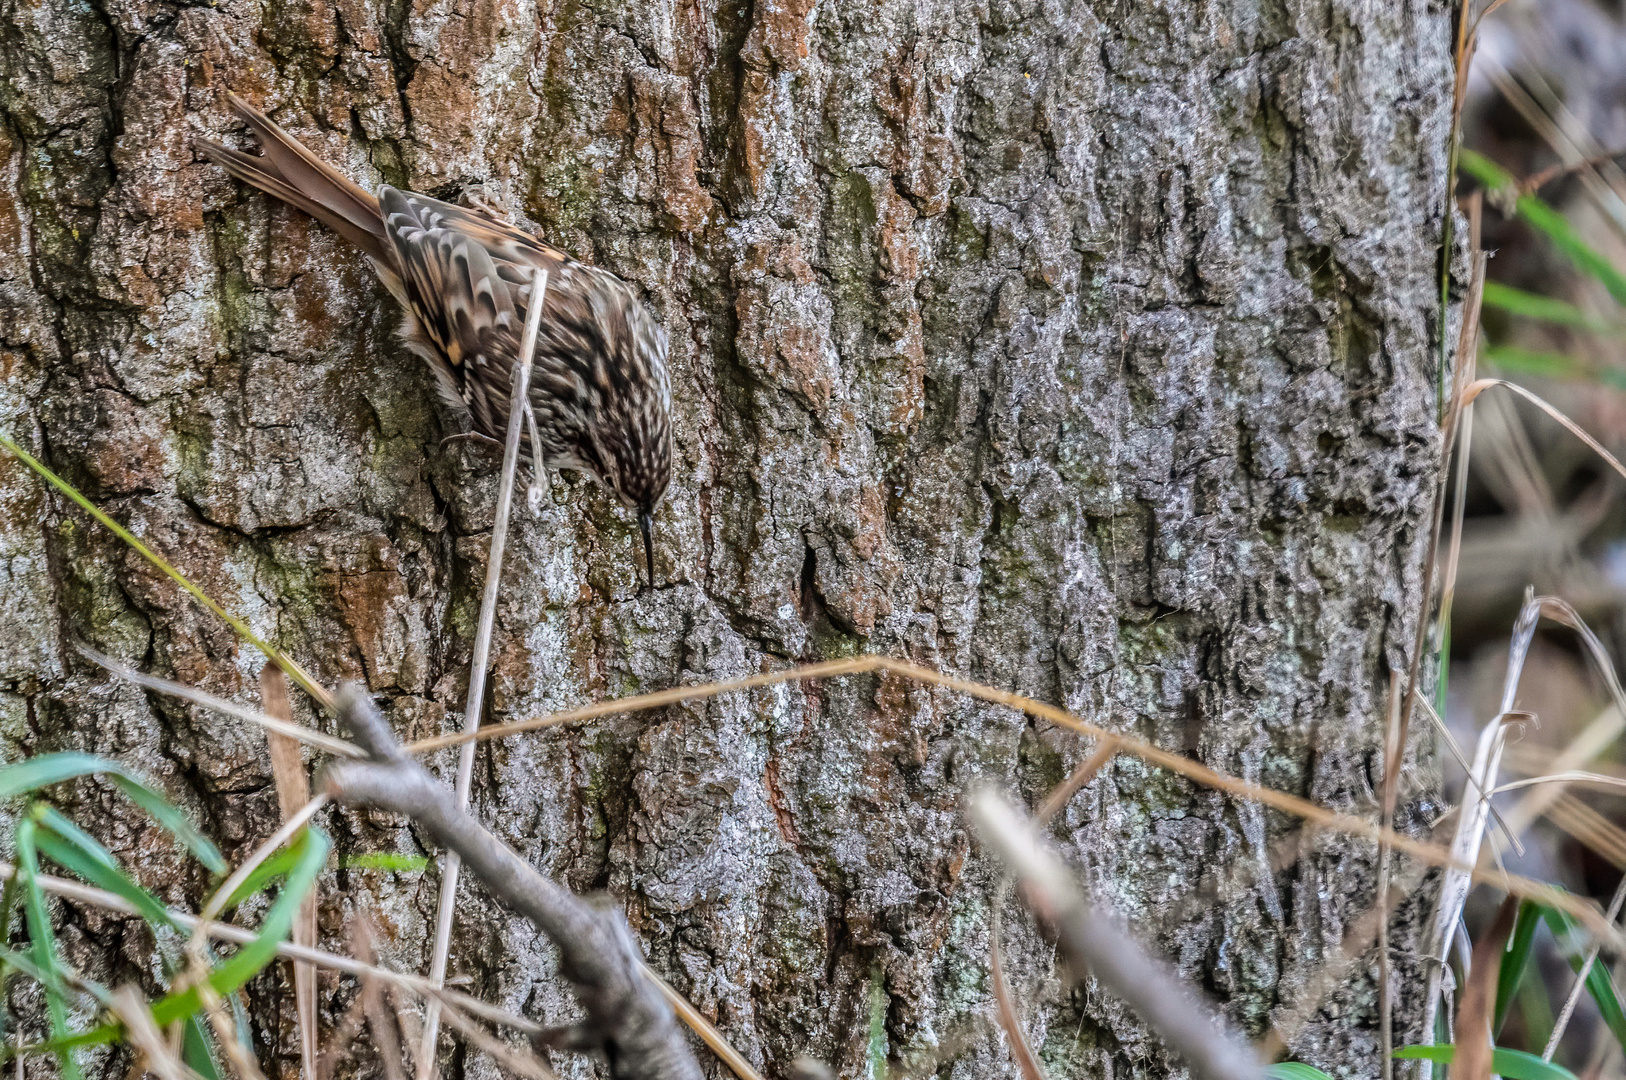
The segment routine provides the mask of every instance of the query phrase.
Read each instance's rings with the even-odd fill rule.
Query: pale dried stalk
[[[993,995],[996,1003],[998,1021],[1007,1038],[1012,1056],[1025,1080],[1047,1080],[1026,1036],[1018,1010],[1003,970],[1002,957],[1002,908],[1008,895],[1010,880],[1008,875],[998,888],[992,910],[990,933],[990,968]]]
[[[309,778],[304,766],[299,743],[288,735],[268,730],[267,737],[271,765],[282,816],[286,820],[293,819],[310,800]],[[306,1080],[317,1080],[317,1031],[316,968],[306,963],[294,962],[293,974],[302,1071]],[[268,715],[286,723],[292,724],[292,710],[285,679],[281,670],[269,663],[260,672],[262,702]],[[295,944],[312,947],[316,944],[318,883],[313,883],[290,930]]]
[[[1429,639],[1435,568],[1444,521],[1452,454],[1462,414],[1473,400],[1466,392],[1476,346],[1479,313],[1486,267],[1486,253],[1477,250],[1474,254],[1469,289],[1463,311],[1452,378],[1452,388],[1441,435],[1441,468],[1433,499],[1430,537],[1424,559],[1421,595],[1422,608],[1418,613],[1402,702],[1398,738],[1400,747],[1407,745],[1411,713],[1420,683],[1423,659]],[[1400,761],[1385,762],[1384,788],[1386,807],[1398,781]],[[1383,826],[1388,829],[1392,822],[1386,814]]]
[[[329,796],[319,795],[312,799],[253,852],[213,894],[200,914],[200,919],[206,922],[215,918],[233,894],[261,864],[281,847],[320,810],[328,803]],[[187,949],[195,951],[201,947],[204,935],[195,931]]]
[[[436,999],[442,1007],[442,1015],[449,1027],[455,1030],[471,1044],[488,1055],[501,1069],[535,1080],[558,1080],[557,1074],[535,1055],[516,1052],[464,1016],[461,1011]]]
[[[502,471],[492,528],[483,598],[470,667],[470,680],[464,719],[464,733],[473,734],[479,729],[509,519],[533,358],[547,289],[548,271],[539,268],[532,277],[531,296],[518,358],[513,371],[510,404]],[[449,850],[444,858],[429,979],[437,988],[444,984],[460,864],[458,853]],[[432,1000],[427,1007],[417,1066],[418,1080],[433,1080],[437,1064],[436,1051],[440,1014],[439,1002]],[[471,740],[460,751],[455,786],[458,808],[468,806],[476,746]],[[536,469],[542,470],[540,445],[531,447]]]
[[[1626,870],[1626,830],[1621,827],[1573,795],[1563,794],[1546,811],[1546,818],[1576,840],[1606,859],[1616,868]]]
[[[1012,881],[1008,874],[1000,883],[992,909],[990,936],[990,969],[999,1022],[1010,1044],[1013,1057],[1026,1080],[1045,1080],[1045,1075],[1028,1041],[1018,1008],[1004,973],[1002,959],[1002,912]],[[1066,779],[1052,790],[1035,815],[1035,826],[1042,827],[1064,808],[1067,802],[1116,756],[1119,748],[1117,738],[1097,738],[1095,749]]]
[[[243,1045],[238,1030],[226,1013],[223,1000],[209,981],[209,968],[199,952],[189,953],[189,965],[185,979],[179,983],[178,988],[197,987],[201,1005],[227,1061],[242,1080],[265,1080],[258,1063],[248,1048]]]
[[[1423,943],[1423,955],[1430,963],[1422,1027],[1424,1033],[1432,1032],[1440,998],[1443,972],[1452,935],[1472,885],[1472,877],[1459,867],[1476,865],[1489,817],[1489,794],[1496,787],[1495,780],[1507,732],[1506,719],[1514,712],[1518,683],[1543,606],[1536,598],[1528,595],[1513,631],[1499,712],[1483,727],[1469,775],[1473,778],[1472,790],[1466,790],[1451,850],[1456,866],[1448,868],[1444,874],[1429,931]]]
[[[694,1031],[713,1053],[741,1080],[764,1080],[761,1074],[734,1048],[714,1025],[645,962],[640,959],[640,970],[645,979],[652,983],[672,1008],[676,1016]]]
[[[1111,737],[1097,739],[1096,747],[1090,756],[1076,768],[1070,776],[1049,793],[1045,801],[1035,813],[1035,823],[1040,826],[1047,824],[1071,799],[1074,795],[1092,780],[1094,776],[1118,754],[1120,748],[1118,739]]]
[[[1545,768],[1554,772],[1571,772],[1590,762],[1615,742],[1626,728],[1626,713],[1617,704],[1612,704],[1596,717],[1561,751],[1550,759]],[[1562,788],[1546,788],[1533,791],[1515,804],[1505,816],[1510,830],[1521,832],[1564,794]]]
[[[162,1080],[201,1080],[199,1074],[185,1065],[172,1051],[153,1017],[148,1000],[135,986],[127,984],[114,990],[108,1000],[108,1007],[123,1025],[128,1041],[142,1055],[147,1071]]]
[[[364,753],[346,741],[260,712],[186,685],[141,672],[81,645],[76,645],[77,652],[119,678],[154,691],[194,703],[209,709],[253,723],[270,732],[275,732],[328,753],[343,757],[360,758]]]
[[[1391,828],[1397,795],[1399,771],[1395,766],[1403,753],[1401,738],[1401,698],[1404,688],[1398,671],[1391,669],[1389,684],[1389,705],[1386,715],[1384,747],[1385,781],[1383,796],[1383,824]],[[1387,917],[1378,920],[1378,982],[1381,1070],[1382,1080],[1391,1080],[1394,1072],[1393,1057],[1393,1030],[1390,944]],[[1388,912],[1392,867],[1392,853],[1388,842],[1379,840],[1376,907],[1379,912]]]

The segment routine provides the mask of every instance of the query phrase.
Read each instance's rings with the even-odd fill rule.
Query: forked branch
[[[368,697],[358,686],[345,686],[336,699],[338,716],[370,756],[369,761],[332,762],[319,776],[318,789],[348,805],[367,805],[410,816],[435,841],[458,855],[465,866],[491,893],[528,919],[552,940],[560,952],[562,973],[571,984],[587,1016],[565,1039],[572,1048],[592,1048],[604,1053],[614,1080],[700,1080],[702,1074],[664,997],[641,972],[641,959],[622,914],[587,902],[541,874],[458,806],[455,793],[435,780],[401,748]]]

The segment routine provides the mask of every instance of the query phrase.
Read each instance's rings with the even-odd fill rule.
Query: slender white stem
[[[538,268],[533,277],[526,322],[516,365],[513,371],[503,465],[493,523],[482,605],[474,644],[463,731],[473,734],[480,726],[492,634],[514,486],[534,352],[547,289],[548,271]],[[448,851],[444,859],[429,980],[436,989],[444,985],[460,860],[456,853]],[[432,997],[427,1005],[417,1070],[418,1080],[433,1080],[437,1071],[436,1050],[440,1019],[440,1003]],[[455,788],[459,809],[468,806],[476,744],[472,740],[461,746]]]

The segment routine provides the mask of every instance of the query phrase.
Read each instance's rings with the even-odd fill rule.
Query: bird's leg
[[[523,406],[528,427],[528,434],[530,443],[532,482],[527,491],[527,502],[534,517],[539,517],[544,499],[548,496],[550,489],[549,477],[543,460],[538,428],[530,403],[526,401]]]

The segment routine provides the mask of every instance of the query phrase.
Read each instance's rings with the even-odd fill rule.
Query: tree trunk
[[[638,526],[615,502],[568,473],[542,511],[514,524],[493,652],[490,722],[523,718],[603,698],[876,651],[1036,697],[1252,780],[1374,818],[1387,673],[1410,650],[1436,453],[1437,270],[1450,94],[1449,9],[1434,0],[1229,5],[988,0],[695,4],[354,0],[176,5],[140,0],[2,0],[0,76],[0,425],[324,681],[364,680],[405,738],[459,725],[501,452],[471,442],[395,333],[400,313],[355,250],[311,221],[236,184],[192,150],[195,133],[243,142],[221,96],[235,89],[352,177],[448,197],[485,183],[558,245],[638,284],[672,336],[678,476],[656,523],[657,588],[642,591]],[[769,689],[492,742],[478,756],[474,808],[539,869],[623,902],[653,964],[773,1077],[803,1051],[852,1076],[1015,1077],[987,975],[991,905],[999,873],[968,834],[961,797],[984,784],[1036,801],[1089,753],[1088,742],[1008,709],[869,675]],[[277,803],[260,732],[111,681],[71,652],[78,640],[150,671],[255,702],[259,655],[15,462],[0,463],[0,733],[7,758],[74,746],[115,755],[157,777],[238,858],[274,827]],[[1089,883],[1256,1038],[1305,1003],[1375,890],[1370,844],[1320,835],[1299,859],[1296,823],[1121,758],[1071,800],[1053,835]],[[1051,947],[1013,901],[1006,911],[1007,964],[1031,1039],[1053,1077],[1164,1076],[1179,1068],[1110,996],[1063,989]],[[478,993],[552,1023],[570,1017],[545,944],[467,885],[451,961]],[[323,876],[323,940],[342,948],[354,912],[371,911],[390,963],[425,966],[438,877],[345,867]],[[1376,1074],[1375,955],[1370,949],[1289,1040],[1296,1055],[1356,1075]],[[175,902],[195,906],[206,884],[135,811],[88,783],[62,798]],[[105,978],[150,967],[129,923],[64,911],[66,945]],[[257,1049],[291,1079],[298,1062],[287,973],[256,983]],[[398,819],[330,811],[322,818],[343,853],[426,850]],[[494,1077],[490,1060],[445,1043],[454,1071]],[[342,1011],[351,984],[322,981],[326,1012]],[[1427,808],[1429,767],[1402,800]]]

